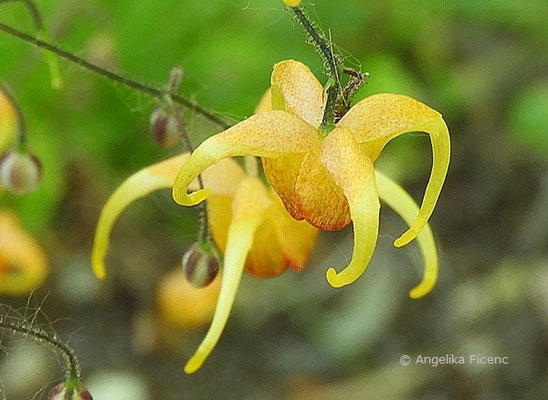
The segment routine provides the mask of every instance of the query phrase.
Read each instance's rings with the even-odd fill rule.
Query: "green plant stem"
[[[322,121],[321,130],[327,132],[332,128],[334,115],[334,109],[337,98],[337,93],[342,93],[342,89],[340,81],[339,67],[339,63],[328,44],[321,35],[317,32],[312,23],[300,7],[291,7],[297,18],[310,37],[314,42],[325,58],[329,67],[329,75],[334,84],[333,88],[328,88],[328,97]]]
[[[10,26],[0,23],[0,30],[12,36],[16,37],[42,49],[46,50],[95,73],[106,78],[117,82],[131,88],[160,99],[165,95],[165,91],[147,85],[120,75],[87,61],[54,45],[20,31]],[[206,110],[195,103],[178,95],[171,96],[173,101],[199,114],[224,129],[228,129],[231,125],[225,122],[216,116],[210,111]]]

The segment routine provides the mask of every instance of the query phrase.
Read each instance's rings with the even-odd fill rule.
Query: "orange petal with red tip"
[[[411,197],[403,188],[379,171],[375,171],[375,173],[379,198],[394,210],[407,224],[411,226],[418,212],[419,208]],[[436,283],[438,274],[438,258],[435,240],[431,229],[427,223],[424,228],[418,236],[417,241],[422,256],[424,261],[424,272],[422,281],[409,292],[409,296],[414,299],[422,297],[429,293]]]
[[[20,227],[15,214],[7,210],[0,210],[0,295],[17,296],[25,295],[40,287],[47,277],[48,271],[48,263],[47,258],[43,250],[33,237],[32,237]]]
[[[212,323],[205,337],[196,352],[185,366],[185,372],[190,374],[198,370],[216,345],[227,323],[241,279],[247,257],[253,242],[256,230],[264,219],[266,210],[270,207],[271,201],[262,183],[256,178],[246,178],[241,182],[233,202],[233,218],[228,232],[222,277],[221,289]]]
[[[433,160],[432,169],[425,193],[423,201],[415,221],[408,230],[393,243],[398,247],[404,246],[415,238],[425,226],[435,207],[448,171],[450,155],[450,141],[448,129],[440,113],[418,101],[406,96],[390,94],[380,94],[368,97],[357,104],[341,119],[337,126],[345,127],[352,131],[353,135],[373,161],[377,158],[388,141],[399,135],[410,132],[426,132],[430,137],[433,154]]]
[[[349,206],[343,190],[336,182],[320,161],[319,157],[320,147],[317,147],[306,154],[299,170],[295,184],[295,202],[298,208],[298,213],[309,223],[319,229],[324,230],[340,230],[349,224],[351,219]]]
[[[252,116],[231,128],[204,141],[191,155],[180,171],[173,187],[173,198],[178,204],[189,206],[197,204],[204,200],[209,194],[208,189],[189,194],[187,190],[190,184],[203,170],[225,158],[246,155],[274,158],[282,155],[304,153],[315,143],[319,140],[317,130],[299,118],[286,112],[274,110],[265,112]]]
[[[96,230],[92,253],[92,264],[95,275],[102,280],[106,274],[104,260],[108,250],[111,232],[114,224],[122,212],[133,202],[157,190],[171,187],[181,166],[190,155],[186,153],[148,167],[136,173],[125,180],[109,199],[102,210]],[[203,180],[212,190],[215,196],[233,196],[236,188],[245,175],[241,167],[233,160],[225,160],[217,166],[203,172]],[[199,187],[197,181],[193,181],[192,186],[195,190]]]
[[[321,162],[329,172],[336,184],[340,186],[348,201],[354,232],[354,248],[351,262],[345,269],[338,273],[332,267],[328,270],[326,276],[329,283],[334,287],[340,287],[352,283],[361,276],[367,267],[375,248],[378,235],[379,211],[379,204],[372,162],[362,150],[348,129],[338,127],[326,138],[322,144],[319,156]],[[330,199],[325,199],[327,206]]]

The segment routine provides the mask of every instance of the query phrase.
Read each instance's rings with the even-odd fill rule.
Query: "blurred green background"
[[[545,0],[321,1],[303,3],[312,18],[330,35],[351,64],[372,74],[358,98],[381,92],[407,94],[442,112],[452,135],[452,160],[444,191],[431,221],[440,251],[440,279],[430,296],[420,300],[409,300],[407,291],[420,280],[422,264],[416,244],[397,250],[391,244],[405,226],[387,207],[382,212],[378,248],[366,274],[355,284],[340,290],[331,289],[323,277],[328,266],[343,265],[351,253],[352,230],[321,234],[306,271],[264,281],[245,275],[229,324],[217,348],[198,373],[187,377],[181,369],[204,335],[207,325],[191,332],[173,332],[175,345],[165,345],[159,340],[155,294],[159,280],[177,265],[184,247],[194,240],[197,212],[176,206],[165,191],[132,205],[116,226],[109,258],[110,278],[97,283],[90,270],[90,248],[97,217],[109,194],[132,172],[177,152],[158,149],[148,133],[148,120],[156,101],[61,61],[65,85],[61,91],[50,88],[48,70],[40,53],[27,44],[0,32],[0,79],[10,85],[26,116],[31,148],[44,163],[44,183],[38,192],[23,198],[2,196],[2,205],[16,209],[24,225],[45,247],[52,263],[49,281],[30,298],[0,298],[1,302],[30,315],[40,305],[39,323],[51,321],[55,330],[73,346],[81,359],[85,382],[96,399],[541,399],[548,396],[548,4]],[[273,63],[290,58],[306,62],[324,83],[320,60],[289,12],[276,0],[109,0],[37,0],[54,43],[85,58],[142,81],[161,86],[174,65],[185,68],[183,94],[234,122],[250,115],[267,86]],[[45,399],[48,388],[63,378],[52,357],[23,340],[3,341],[10,353],[0,355],[0,386],[9,400]],[[417,201],[421,199],[432,161],[427,136],[413,133],[391,142],[377,165],[407,187]],[[464,366],[399,365],[400,355],[446,355],[508,355],[510,365]],[[34,29],[22,3],[0,4],[0,21],[31,33]],[[187,114],[194,143],[216,132],[216,127],[191,114]]]

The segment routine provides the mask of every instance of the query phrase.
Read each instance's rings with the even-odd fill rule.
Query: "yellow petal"
[[[290,113],[295,115],[317,128],[320,126],[323,116],[326,99],[322,85],[307,66],[300,62],[292,60],[287,60],[279,63],[274,66],[273,72],[271,77],[272,93],[272,109],[283,109]],[[280,104],[284,108],[277,108],[275,104]],[[281,99],[276,99],[276,96],[281,96]]]
[[[264,94],[260,100],[256,108],[254,113],[257,114],[263,112],[272,110],[271,104],[272,100],[271,89],[269,88]]]
[[[433,162],[432,169],[421,207],[415,220],[411,227],[395,241],[395,246],[400,247],[405,245],[417,237],[426,224],[434,209],[447,174],[450,156],[450,139],[448,130],[441,114],[420,102],[406,96],[389,94],[380,94],[366,98],[354,106],[341,120],[337,125],[350,129],[356,139],[374,162],[383,148],[392,138],[405,133],[418,131],[427,133],[430,137],[433,154]]]
[[[5,93],[1,90],[0,86],[0,155],[12,144],[15,139],[17,130],[17,115],[12,103]]]
[[[418,211],[418,207],[412,198],[403,188],[379,171],[375,171],[375,173],[379,198],[391,207],[395,212],[399,214],[408,225],[412,224]],[[438,258],[436,246],[433,234],[427,223],[422,231],[418,236],[417,240],[424,262],[424,272],[422,281],[414,288],[409,293],[410,297],[415,299],[422,297],[430,292],[436,283],[438,274]]]
[[[266,216],[257,230],[245,264],[246,271],[252,275],[260,277],[271,277],[279,275],[289,266],[298,269],[303,269],[315,240],[318,231],[305,222],[298,222],[289,215],[278,196],[274,193],[268,193],[273,202],[266,212]],[[232,197],[211,196],[208,201],[209,220],[213,238],[221,254],[225,253],[229,226],[232,219]]]
[[[92,253],[92,262],[94,273],[98,278],[103,279],[106,273],[104,260],[107,253],[112,229],[114,224],[122,212],[133,202],[157,190],[171,187],[181,166],[189,156],[185,153],[146,168],[129,177],[113,194],[108,200],[101,213],[95,235]],[[227,160],[203,174],[204,183],[209,185],[217,196],[232,196],[238,184],[245,174],[235,161]],[[195,180],[190,187],[197,189],[198,185]]]
[[[203,170],[225,158],[249,155],[274,158],[289,153],[303,153],[319,140],[317,130],[299,118],[283,111],[267,111],[249,118],[231,128],[204,141],[192,154],[180,171],[173,187],[173,197],[178,204],[190,206],[200,203],[209,195],[209,190],[202,190],[187,195],[188,186]]]
[[[229,229],[223,267],[221,289],[212,323],[204,339],[196,352],[185,366],[185,372],[189,374],[200,368],[217,343],[226,325],[244,269],[246,258],[253,242],[255,232],[265,216],[265,210],[270,206],[271,202],[265,192],[265,188],[257,178],[247,178],[240,184],[233,203],[233,220]]]
[[[379,205],[372,162],[361,149],[349,130],[338,127],[323,141],[319,157],[321,162],[329,172],[333,179],[342,189],[348,201],[354,232],[354,249],[351,262],[344,270],[338,273],[332,268],[328,270],[326,276],[329,283],[334,287],[340,287],[352,283],[361,276],[367,267],[374,250],[378,235]],[[329,207],[329,199],[325,198],[325,204]]]
[[[14,214],[6,210],[0,210],[0,294],[4,295],[15,296],[26,295],[41,286],[45,280],[48,272],[48,263],[46,255],[37,241],[21,228]]]

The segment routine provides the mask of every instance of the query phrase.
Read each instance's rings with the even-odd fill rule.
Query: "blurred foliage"
[[[307,270],[300,274],[291,271],[272,281],[245,277],[231,321],[218,347],[199,374],[184,377],[181,366],[202,338],[203,330],[182,332],[157,319],[155,295],[159,282],[178,263],[183,247],[194,239],[196,213],[176,207],[165,192],[139,202],[125,213],[114,233],[109,262],[113,274],[106,283],[97,283],[91,276],[89,254],[93,232],[101,208],[112,191],[130,173],[178,151],[166,152],[156,147],[148,132],[148,120],[156,101],[61,61],[65,87],[55,91],[50,85],[47,65],[39,51],[0,32],[0,79],[10,86],[23,110],[30,135],[30,147],[44,162],[44,182],[39,191],[22,199],[3,194],[1,205],[16,209],[25,227],[45,246],[51,258],[52,272],[48,283],[32,297],[31,306],[50,294],[41,308],[50,319],[71,318],[54,326],[77,347],[91,391],[100,399],[273,399],[277,398],[458,399],[539,399],[548,397],[548,223],[548,23],[548,3],[544,0],[371,1],[303,1],[310,14],[348,57],[348,63],[372,74],[358,98],[381,92],[406,93],[443,113],[452,134],[453,157],[448,180],[432,222],[441,252],[440,281],[432,294],[419,302],[407,299],[407,290],[419,280],[421,261],[416,247],[397,253],[390,243],[404,228],[391,212],[383,212],[378,252],[365,275],[356,284],[338,291],[327,286],[324,276],[325,267],[343,261],[350,253],[349,231],[322,234]],[[305,62],[322,78],[321,62],[296,22],[277,0],[234,0],[205,2],[201,0],[95,0],[37,0],[54,43],[123,74],[161,87],[173,66],[184,67],[183,94],[234,122],[250,115],[267,86],[273,63],[290,57]],[[390,143],[378,166],[405,184],[419,200],[430,166],[430,151],[426,136],[414,133]],[[42,361],[44,355],[16,342],[17,350],[0,362],[0,382],[10,400],[29,399],[41,383],[26,378],[28,374],[58,381],[47,358],[28,371],[25,352]],[[509,366],[459,367],[399,366],[399,355],[470,354],[509,355]],[[0,4],[0,21],[33,33],[30,19],[21,3]],[[194,144],[216,131],[216,127],[191,113],[187,115]],[[14,307],[24,307],[28,299],[1,298]],[[14,374],[14,363],[28,373]]]

